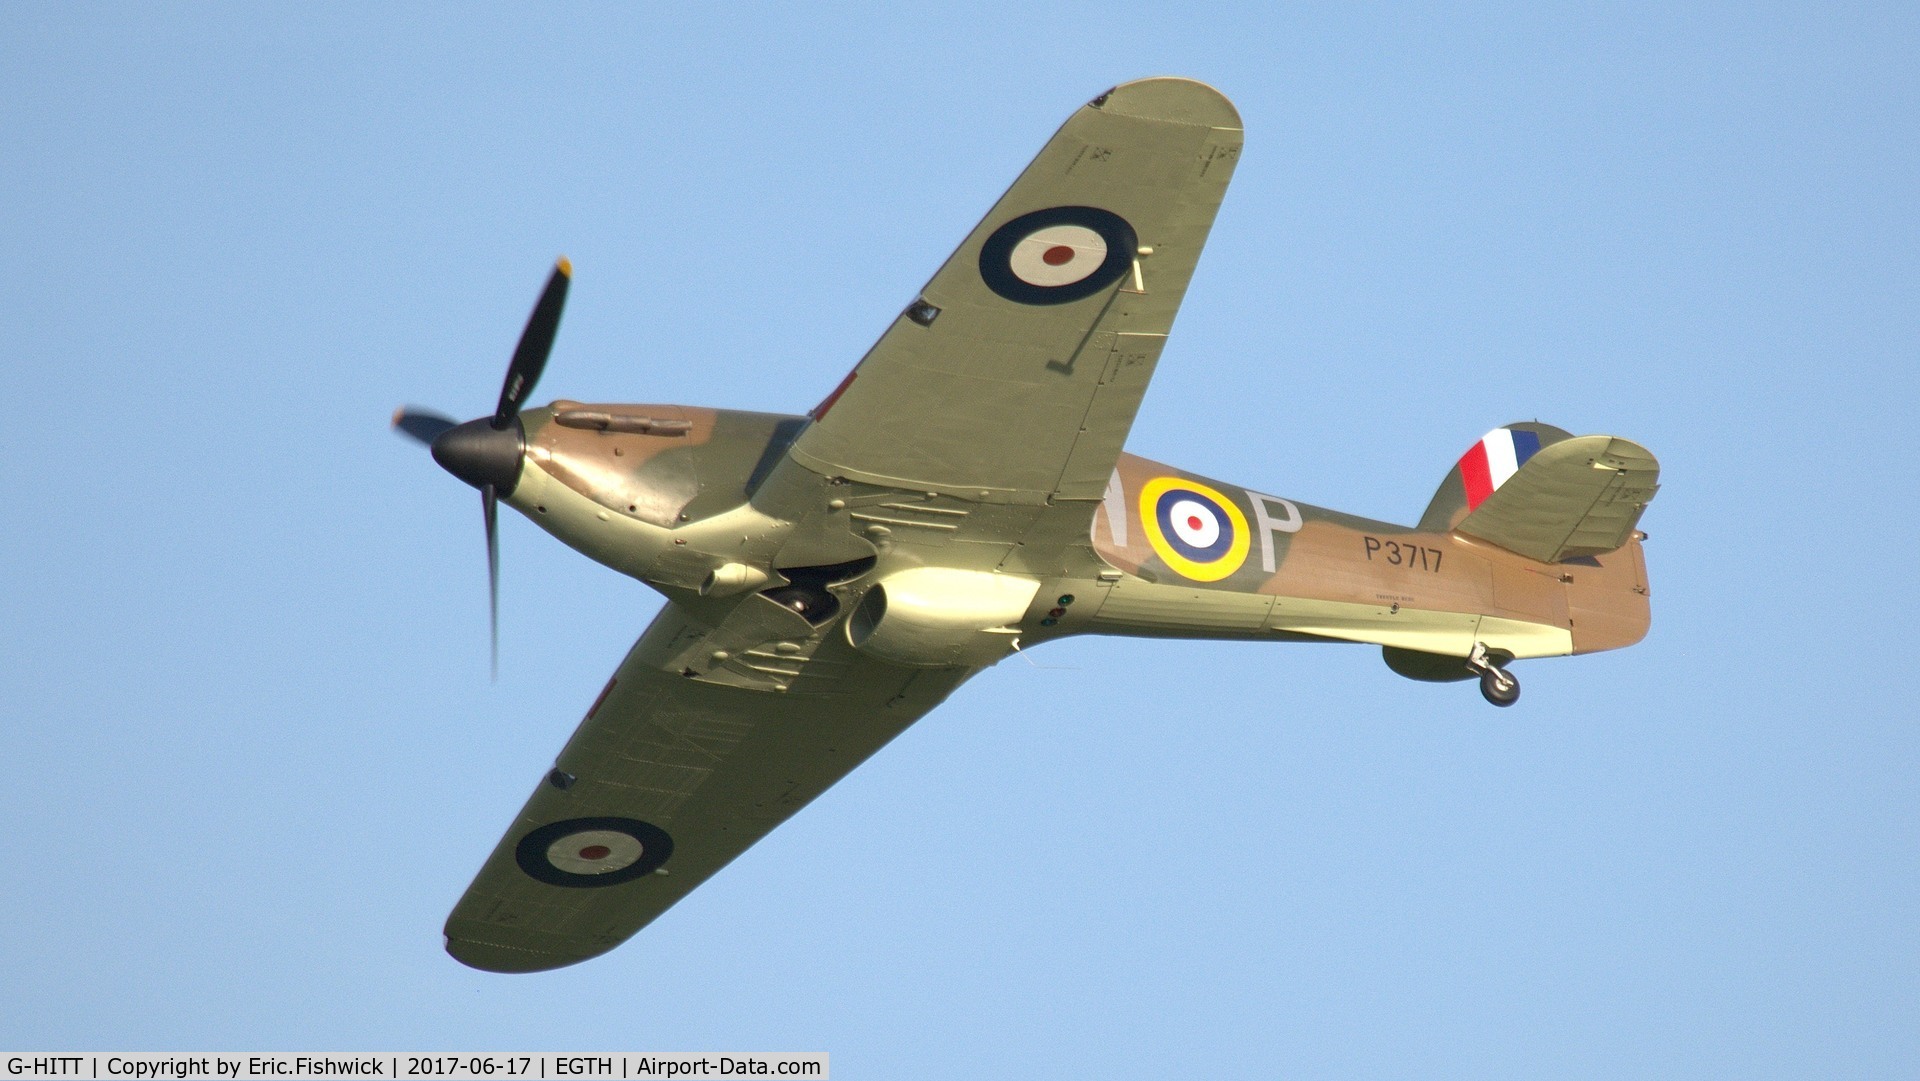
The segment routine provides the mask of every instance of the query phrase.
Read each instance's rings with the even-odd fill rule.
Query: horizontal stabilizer
[[[1628,440],[1603,434],[1550,441],[1529,452],[1488,491],[1475,491],[1474,477],[1467,477],[1469,512],[1455,524],[1454,530],[1542,562],[1553,563],[1611,552],[1626,543],[1658,488],[1658,463],[1646,449]],[[1481,452],[1487,440],[1474,449]]]

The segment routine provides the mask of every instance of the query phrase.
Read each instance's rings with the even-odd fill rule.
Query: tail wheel
[[[1490,667],[1480,675],[1480,687],[1483,697],[1490,703],[1499,707],[1506,707],[1516,703],[1520,695],[1520,684],[1515,676],[1497,667]]]

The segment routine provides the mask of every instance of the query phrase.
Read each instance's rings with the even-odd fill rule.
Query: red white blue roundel
[[[1156,508],[1169,537],[1188,550],[1189,557],[1212,559],[1224,553],[1228,530],[1223,526],[1219,509],[1213,504],[1190,493],[1170,492],[1163,496]]]
[[[658,869],[672,853],[673,842],[663,829],[643,821],[614,817],[594,817],[558,821],[538,828],[523,836],[515,850],[516,862],[527,875],[550,885],[573,887],[609,886],[633,880]]]
[[[980,256],[981,279],[998,295],[1019,303],[1034,305],[1060,304],[1092,296],[1117,282],[1129,269],[1137,250],[1137,237],[1131,225],[1116,214],[1095,207],[1073,206],[1044,209],[1020,216],[997,228],[984,243]]]

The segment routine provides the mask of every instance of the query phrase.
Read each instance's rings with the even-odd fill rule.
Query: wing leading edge
[[[445,928],[447,952],[469,966],[492,971],[525,972],[563,967],[601,954],[622,943],[944,699],[972,671],[898,668],[858,654],[833,635],[786,692],[742,689],[689,678],[665,667],[690,638],[708,631],[671,603],[636,643],[603,693],[451,913]]]
[[[1031,504],[1101,498],[1236,164],[1243,139],[1238,113],[1224,97],[1203,83],[1158,77],[1122,85],[1074,113],[825,404],[791,451],[795,460],[817,473],[980,501]]]

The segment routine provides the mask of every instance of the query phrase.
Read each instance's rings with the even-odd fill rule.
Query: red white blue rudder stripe
[[[1541,447],[1540,437],[1536,432],[1503,427],[1490,432],[1465,453],[1458,463],[1469,511],[1473,510],[1516,473]]]

